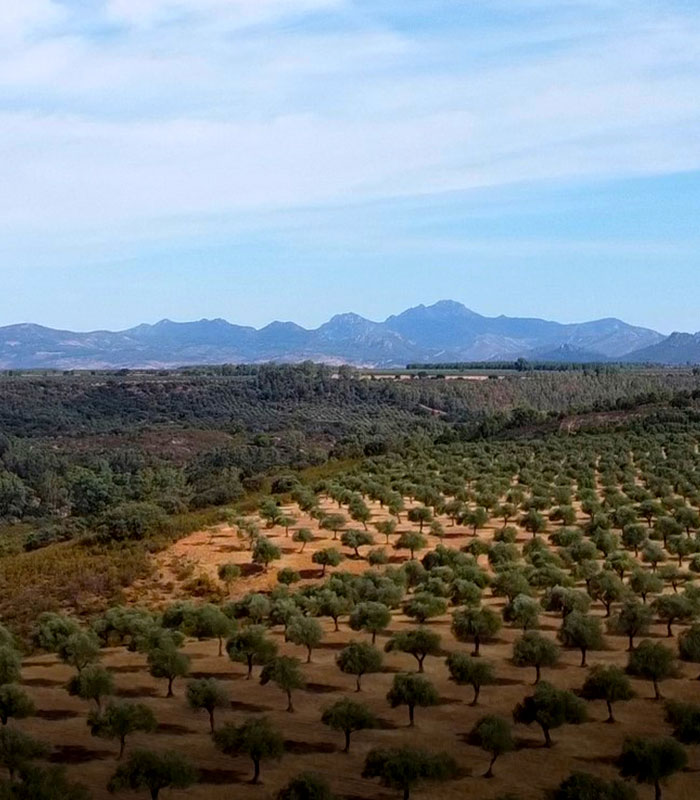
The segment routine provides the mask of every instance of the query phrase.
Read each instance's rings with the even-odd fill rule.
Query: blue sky
[[[24,0],[0,6],[0,325],[29,320],[72,329],[121,328],[147,321],[217,317],[260,326],[277,317],[314,327],[334,313],[353,310],[377,320],[417,303],[452,297],[483,313],[542,316],[568,322],[612,315],[664,331],[700,329],[700,6],[686,0],[238,0]]]

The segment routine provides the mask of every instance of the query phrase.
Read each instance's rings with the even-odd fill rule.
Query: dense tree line
[[[235,502],[247,491],[262,488],[263,477],[284,469],[297,469],[325,463],[330,458],[354,458],[430,448],[434,442],[467,441],[540,426],[556,427],[559,416],[574,410],[630,409],[665,402],[649,416],[657,428],[687,428],[699,421],[697,377],[679,372],[669,376],[638,371],[606,374],[539,375],[478,384],[422,381],[402,382],[365,381],[352,369],[305,364],[294,366],[231,367],[212,372],[141,376],[7,376],[0,380],[0,519],[40,521],[28,547],[71,537],[82,528],[99,528],[120,539],[145,526],[160,526],[157,508],[166,514]],[[173,435],[218,430],[223,438],[214,448],[196,444],[183,456],[173,456],[165,446],[149,446],[145,440],[152,434]]]

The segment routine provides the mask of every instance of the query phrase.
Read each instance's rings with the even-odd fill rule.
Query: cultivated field
[[[332,619],[320,617],[325,635],[307,665],[305,648],[285,642],[282,627],[272,627],[270,634],[282,654],[299,657],[307,685],[293,694],[295,713],[286,713],[286,696],[272,684],[259,685],[260,667],[255,667],[252,680],[246,680],[246,666],[217,655],[217,640],[187,640],[183,649],[191,660],[189,677],[175,680],[175,697],[165,698],[167,681],[149,676],[144,655],[119,647],[104,648],[100,662],[115,675],[117,697],[147,703],[158,720],[157,732],[128,737],[126,753],[137,747],[182,752],[200,771],[200,782],[186,790],[163,790],[161,797],[180,799],[269,798],[301,771],[315,771],[327,779],[337,796],[349,798],[395,798],[397,792],[361,777],[365,757],[370,748],[409,745],[450,752],[459,765],[459,777],[439,785],[423,784],[411,794],[417,798],[495,798],[510,793],[524,800],[539,798],[575,770],[612,778],[619,776],[614,763],[626,736],[670,734],[662,702],[654,701],[651,682],[632,678],[636,698],[615,704],[616,724],[606,724],[607,712],[603,701],[588,702],[589,720],[581,725],[565,725],[553,731],[554,748],[546,748],[538,726],[514,725],[515,751],[504,754],[495,764],[495,778],[483,778],[491,756],[468,741],[469,732],[483,714],[499,714],[510,719],[513,707],[531,693],[535,669],[514,667],[511,660],[513,643],[523,631],[506,623],[494,638],[481,644],[481,658],[495,666],[496,683],[482,688],[478,706],[471,706],[472,689],[451,682],[444,658],[451,652],[470,653],[473,645],[457,641],[451,631],[452,605],[447,612],[427,621],[427,626],[441,635],[441,655],[427,655],[424,675],[436,686],[440,700],[436,706],[416,709],[415,727],[409,727],[406,706],[392,709],[385,698],[397,673],[416,670],[416,660],[406,653],[386,653],[381,673],[364,675],[361,694],[355,694],[355,677],[339,671],[335,656],[351,641],[370,641],[370,634],[351,630],[344,614],[336,633]],[[291,566],[302,577],[292,590],[321,581],[321,567],[311,561],[314,553],[330,546],[340,547],[347,559],[326,573],[367,571],[366,546],[361,548],[361,559],[333,540],[333,534],[292,503],[282,509],[297,518],[287,536],[279,524],[268,528],[260,521],[261,533],[281,549],[282,557],[266,568],[251,564],[251,552],[232,524],[193,533],[154,557],[154,577],[133,586],[128,596],[131,604],[157,609],[188,598],[185,586],[202,574],[225,595],[226,591],[216,576],[220,564],[236,562],[243,572],[231,588],[231,599],[274,589],[278,570]],[[51,761],[67,765],[70,777],[88,786],[94,799],[112,796],[105,788],[117,765],[118,744],[91,736],[85,721],[91,704],[67,694],[64,685],[74,671],[52,654],[29,657],[23,662],[22,683],[36,704],[37,716],[11,723],[52,746]],[[284,736],[286,752],[280,761],[263,762],[261,784],[251,786],[252,762],[245,756],[231,758],[219,752],[211,741],[207,714],[191,710],[184,699],[187,679],[212,676],[223,684],[230,694],[230,707],[217,712],[217,726],[265,714]],[[378,717],[378,728],[353,734],[350,754],[343,753],[343,735],[321,724],[322,710],[341,697],[360,698]],[[543,669],[542,678],[558,687],[580,690],[587,674],[577,649],[563,649],[559,665]],[[688,768],[671,779],[663,796],[677,800],[695,800],[699,795],[700,752],[690,746]],[[662,682],[664,698],[696,702],[700,698],[699,664],[684,664],[678,677]],[[439,545],[454,548],[468,547],[476,540],[471,529],[439,515],[445,535],[438,537],[426,532],[427,546],[415,554],[418,559]],[[605,649],[588,653],[588,664],[627,665],[627,638],[606,634]],[[388,629],[376,636],[379,650],[393,633],[415,628],[417,623],[395,609]],[[542,612],[539,631],[554,641],[562,622],[561,613]],[[655,619],[647,638],[675,646],[675,639],[666,639],[666,625]],[[503,523],[493,518],[476,533],[488,546]],[[507,601],[484,589],[483,605],[501,613]],[[302,527],[312,531],[314,538],[301,552],[291,533]],[[391,566],[399,566],[409,558],[409,552],[387,547]],[[389,518],[387,510],[368,500],[372,523]],[[319,501],[326,513],[348,512],[325,495]],[[391,545],[403,531],[418,529],[403,513]],[[518,549],[533,537],[516,525]],[[606,614],[602,602],[594,602],[589,613],[601,618]],[[478,555],[478,565],[491,572],[487,554]],[[583,526],[587,519],[576,501],[577,524]],[[653,797],[653,786],[639,789],[641,798]],[[384,545],[384,536],[375,534],[375,548]],[[560,526],[551,521],[543,538]],[[406,500],[406,510],[419,504]]]

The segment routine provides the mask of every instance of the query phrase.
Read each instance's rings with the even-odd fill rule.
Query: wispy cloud
[[[211,21],[212,17],[238,28],[286,17],[342,6],[343,0],[107,0],[105,7],[106,16],[113,20],[137,27],[151,27],[161,24],[182,21]]]
[[[432,15],[418,13],[419,5],[399,0],[106,0],[90,12],[76,0],[24,0],[0,5],[0,231],[104,228],[150,219],[156,231],[159,221],[187,216],[191,218],[456,191],[522,182],[621,177],[700,169],[700,12],[682,2],[583,0],[486,0],[482,3],[436,2]]]

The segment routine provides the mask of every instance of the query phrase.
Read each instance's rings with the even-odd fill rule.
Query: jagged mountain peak
[[[674,365],[695,364],[700,364],[700,331],[694,334],[675,331],[670,336],[655,344],[635,351],[625,356],[624,361],[658,363]]]
[[[320,328],[331,326],[371,326],[379,324],[371,321],[364,317],[353,312],[343,312],[335,315],[327,322],[320,326]]]
[[[436,302],[430,305],[420,304],[404,311],[397,315],[390,316],[386,321],[414,318],[451,318],[474,319],[480,319],[483,317],[461,303],[453,300],[444,299]]]
[[[316,360],[372,366],[402,366],[409,362],[492,360],[536,357],[543,354],[555,360],[598,360],[626,358],[636,360],[670,359],[675,363],[693,359],[694,348],[700,350],[700,335],[676,334],[668,338],[648,329],[631,326],[616,318],[567,325],[535,318],[485,317],[454,300],[442,300],[430,305],[419,305],[377,323],[353,312],[338,314],[312,331],[290,321],[275,321],[261,329],[236,325],[219,318],[180,323],[167,319],[118,332],[101,331],[86,333],[59,331],[28,323],[0,328],[0,368],[88,368],[173,366],[206,363]],[[653,347],[662,348],[655,355]]]

